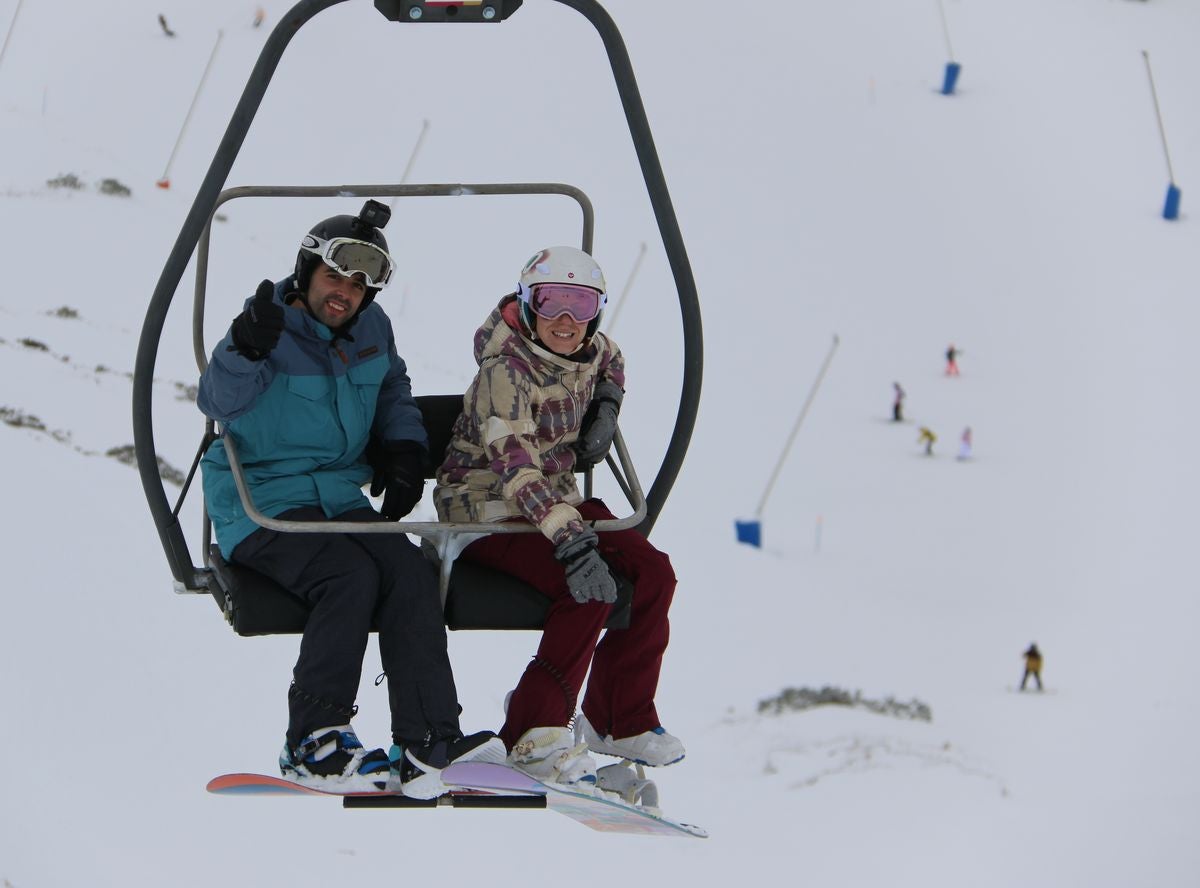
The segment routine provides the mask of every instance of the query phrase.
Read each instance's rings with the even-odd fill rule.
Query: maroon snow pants
[[[554,558],[554,545],[541,534],[493,534],[469,545],[462,557],[507,573],[533,586],[552,600],[537,653],[524,672],[508,704],[506,721],[499,734],[509,750],[530,727],[566,726],[574,714],[575,703],[590,663],[591,671],[581,709],[598,733],[624,739],[660,726],[654,702],[663,656],[669,640],[668,612],[677,580],[667,555],[657,550],[637,530],[598,532],[600,553],[612,568],[635,584],[629,628],[609,630],[599,639],[612,606],[593,601],[578,605],[568,592],[563,565]],[[584,502],[578,509],[586,520],[615,518],[600,499]]]

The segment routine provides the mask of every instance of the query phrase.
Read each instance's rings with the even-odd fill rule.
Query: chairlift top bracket
[[[521,7],[523,0],[375,0],[375,7],[387,18],[392,21],[418,23],[443,22],[473,22],[498,23],[506,19]]]

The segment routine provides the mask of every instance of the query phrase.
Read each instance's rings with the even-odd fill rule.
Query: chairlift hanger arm
[[[318,13],[347,0],[300,0],[277,24],[266,41],[162,271],[148,306],[135,361],[132,407],[136,458],[145,496],[178,587],[203,588],[207,577],[193,565],[182,529],[168,501],[158,469],[152,422],[152,390],[157,355],[167,312],[190,259],[213,212],[229,174],[281,58],[296,32]],[[647,496],[647,516],[638,529],[648,535],[681,468],[698,411],[702,369],[702,331],[695,283],[626,48],[616,25],[596,0],[554,0],[582,13],[598,31],[605,46],[679,296],[684,330],[684,372],[679,411],[664,460]],[[397,21],[456,21],[501,22],[523,5],[521,0],[376,0],[377,9],[397,11]],[[422,9],[419,17],[412,14],[415,7]]]
[[[157,282],[148,307],[136,355],[133,385],[133,421],[135,456],[147,501],[178,589],[206,588],[207,576],[193,564],[181,525],[172,511],[159,475],[152,423],[152,391],[158,350],[167,313],[190,258],[215,207],[221,191],[284,51],[299,28],[320,12],[346,0],[302,0],[280,19],[267,39]]]

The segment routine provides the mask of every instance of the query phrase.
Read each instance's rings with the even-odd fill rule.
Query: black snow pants
[[[287,533],[260,528],[236,546],[232,559],[271,578],[311,607],[288,695],[289,715],[287,742],[292,750],[314,729],[350,723],[373,617],[378,621],[381,662],[387,675],[393,742],[410,745],[460,734],[458,699],[447,651],[447,640],[433,566],[404,534],[337,534]],[[278,517],[296,521],[329,521],[319,507],[303,507],[286,512]],[[370,507],[343,513],[332,520],[350,522],[386,521]]]

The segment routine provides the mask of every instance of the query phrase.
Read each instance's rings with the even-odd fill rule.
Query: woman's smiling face
[[[578,350],[584,338],[587,325],[575,320],[565,311],[552,321],[536,314],[536,333],[539,340],[548,348],[557,354],[569,355]]]

